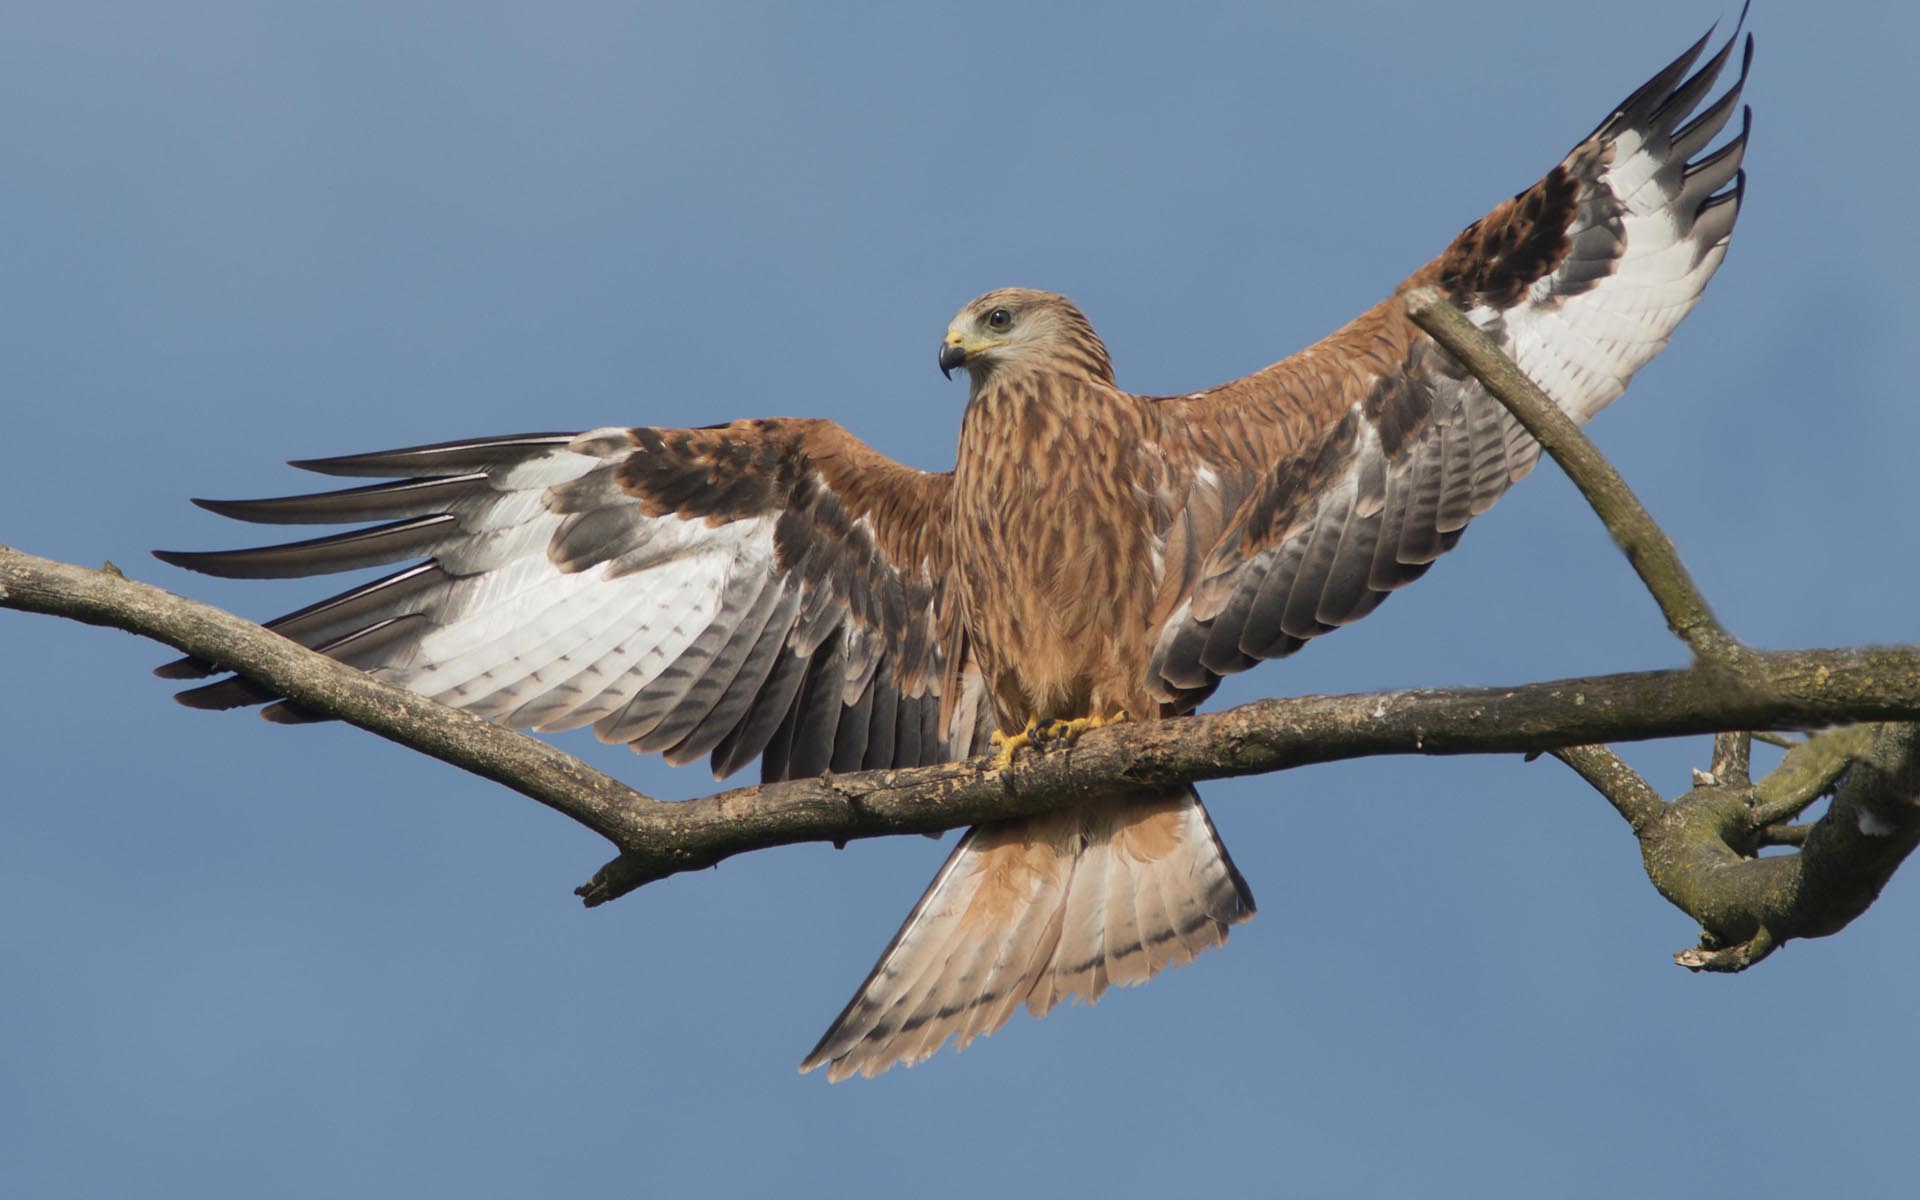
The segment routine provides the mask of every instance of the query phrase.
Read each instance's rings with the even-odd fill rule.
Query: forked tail
[[[962,839],[854,997],[801,1065],[803,1073],[827,1064],[829,1080],[876,1075],[899,1061],[912,1066],[933,1054],[952,1035],[957,1050],[1001,1027],[1022,1002],[1037,1017],[1071,996],[1095,1002],[1110,984],[1135,985],[1226,940],[1229,927],[1254,915],[1254,902],[1192,788],[1183,787],[1152,798],[1081,805],[1031,818],[973,828]]]

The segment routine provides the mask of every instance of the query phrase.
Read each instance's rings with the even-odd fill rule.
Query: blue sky
[[[289,728],[179,708],[149,672],[166,651],[122,634],[0,613],[0,1190],[14,1195],[717,1194],[979,1195],[990,1190],[1335,1195],[1906,1194],[1920,893],[1910,870],[1843,936],[1793,945],[1744,978],[1693,978],[1667,961],[1695,932],[1645,884],[1625,827],[1563,767],[1501,758],[1347,763],[1204,789],[1263,913],[1198,965],[878,1080],[831,1087],[792,1068],[854,988],[945,852],[921,838],[764,852],[585,913],[570,893],[605,857],[603,843],[526,800],[343,727]],[[310,586],[221,583],[161,566],[145,550],[238,545],[250,534],[185,503],[308,487],[282,460],[491,433],[817,413],[916,466],[948,466],[965,391],[935,371],[935,340],[961,302],[998,284],[1056,288],[1083,304],[1136,391],[1192,389],[1258,368],[1345,322],[1501,198],[1526,185],[1721,12],[1708,3],[1620,0],[1604,9],[1496,0],[1469,4],[994,6],[4,5],[0,17],[0,542],[129,573],[261,619],[308,601]],[[1915,11],[1858,3],[1758,6],[1749,199],[1729,259],[1701,307],[1593,433],[1673,535],[1730,627],[1765,647],[1916,641],[1910,331],[1916,326],[1910,76]],[[1591,514],[1543,467],[1427,578],[1358,627],[1232,682],[1218,698],[1497,682],[1678,665],[1683,656]],[[562,744],[654,795],[695,796],[711,782],[575,735]],[[1670,794],[1708,754],[1701,741],[1637,749],[1633,757]]]

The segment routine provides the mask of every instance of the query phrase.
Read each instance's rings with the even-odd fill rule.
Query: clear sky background
[[[1912,867],[1841,937],[1793,945],[1743,978],[1691,977],[1668,960],[1696,931],[1647,886],[1625,826],[1562,766],[1507,758],[1379,761],[1319,768],[1203,789],[1263,912],[1199,964],[875,1081],[832,1086],[793,1067],[853,990],[946,851],[920,838],[764,852],[583,912],[570,891],[607,857],[599,840],[515,794],[340,726],[289,728],[172,705],[155,644],[50,619],[0,612],[0,1193],[22,1196],[1237,1194],[1331,1196],[1910,1195],[1920,877]],[[241,545],[256,533],[189,507],[186,497],[278,495],[319,484],[280,461],[491,433],[821,414],[916,466],[949,466],[965,389],[935,371],[936,339],[959,304],[997,284],[1061,289],[1084,305],[1135,391],[1190,390],[1256,369],[1342,324],[1562,153],[1722,12],[1703,0],[1189,6],[103,5],[67,1],[0,8],[0,542],[129,573],[262,619],[317,597],[311,584],[228,584],[160,566],[145,550]],[[1670,349],[1594,427],[1737,634],[1770,647],[1920,641],[1915,559],[1913,50],[1920,10],[1888,3],[1762,4],[1748,201],[1727,264]],[[1595,520],[1550,465],[1476,526],[1455,556],[1361,625],[1223,687],[1216,705],[1276,694],[1510,682],[1681,664],[1684,656]],[[653,795],[698,795],[711,781],[572,735],[561,743]],[[1709,752],[1697,739],[1634,754],[1669,794]]]

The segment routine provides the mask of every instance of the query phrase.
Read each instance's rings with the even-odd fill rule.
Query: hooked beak
[[[951,370],[966,366],[968,354],[966,349],[957,338],[950,338],[941,345],[938,356],[938,365],[944,377],[951,379]]]

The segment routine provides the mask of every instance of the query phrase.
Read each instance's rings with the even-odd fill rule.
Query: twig
[[[1410,318],[1457,358],[1503,404],[1556,461],[1585,496],[1660,607],[1671,630],[1687,644],[1699,661],[1730,666],[1742,664],[1748,652],[1720,625],[1690,577],[1670,539],[1645,510],[1624,481],[1566,413],[1525,376],[1510,358],[1434,287],[1423,287],[1410,290],[1403,299]]]

